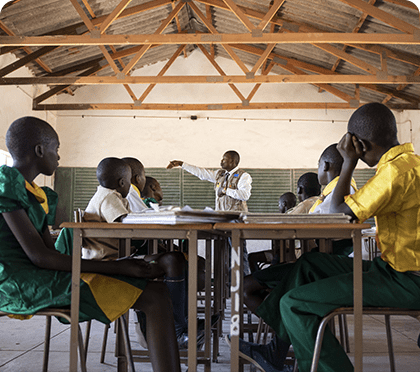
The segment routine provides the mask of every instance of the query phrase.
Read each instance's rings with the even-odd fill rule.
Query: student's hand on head
[[[171,161],[170,162],[166,168],[169,169],[171,169],[175,167],[182,167],[183,163],[183,161],[175,160]]]
[[[337,149],[340,153],[345,161],[351,161],[357,163],[358,159],[363,156],[363,145],[359,139],[354,135],[348,132],[342,138],[338,144]]]

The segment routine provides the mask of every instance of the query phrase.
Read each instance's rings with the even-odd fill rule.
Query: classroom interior
[[[181,186],[171,189],[180,170],[165,170],[170,160],[177,159],[196,165],[216,169],[224,152],[233,149],[241,155],[240,167],[255,174],[249,212],[273,212],[276,208],[279,195],[287,191],[295,192],[297,177],[306,171],[316,171],[320,154],[330,144],[338,142],[346,131],[347,121],[356,107],[367,102],[383,102],[391,108],[396,118],[400,143],[412,142],[416,153],[420,153],[420,90],[418,77],[420,69],[420,21],[418,9],[409,1],[314,0],[310,2],[294,0],[224,1],[76,1],[88,15],[90,5],[94,13],[103,17],[125,2],[123,9],[142,7],[136,14],[150,20],[144,33],[138,30],[132,34],[152,34],[176,7],[183,7],[171,23],[169,33],[189,36],[192,32],[204,32],[205,25],[196,8],[210,20],[219,33],[232,35],[249,33],[244,14],[256,25],[256,13],[261,14],[260,21],[275,5],[276,11],[264,32],[279,42],[268,53],[269,42],[255,43],[251,46],[260,48],[259,56],[236,48],[237,60],[215,41],[214,52],[209,44],[203,44],[211,58],[197,45],[187,40],[186,45],[175,59],[176,44],[152,49],[138,63],[132,77],[149,77],[148,83],[130,85],[135,101],[121,81],[108,84],[91,83],[72,86],[35,107],[36,98],[54,88],[54,72],[104,55],[98,46],[63,46],[10,71],[10,67],[39,46],[30,45],[7,49],[17,41],[12,37],[45,35],[64,26],[83,22],[70,0],[64,5],[51,0],[15,0],[0,13],[0,90],[0,157],[5,165],[10,163],[5,142],[5,134],[11,122],[22,116],[35,116],[50,122],[60,137],[60,167],[53,177],[40,176],[34,182],[59,190],[60,201],[55,228],[62,222],[73,220],[73,209],[84,208],[96,188],[93,170],[104,157],[134,157],[140,160],[149,174],[161,180],[165,205],[190,205],[195,208],[214,207],[212,186],[191,180],[181,193],[194,192],[194,198],[179,196]],[[42,364],[43,318],[18,322],[0,318],[0,371],[36,371]],[[370,35],[375,33],[408,36],[400,44],[368,41],[362,49],[335,40],[328,44],[329,52],[303,40],[298,44],[281,44],[278,34],[281,27],[289,28],[285,35],[296,32],[295,24],[323,32]],[[404,316],[393,323],[397,371],[417,372],[420,364],[420,348],[416,345],[420,327],[416,320]],[[364,371],[389,371],[388,353],[385,346],[383,321],[378,317],[368,317],[364,324],[365,354]],[[224,75],[234,77],[245,75],[243,65],[250,71],[260,62],[264,52],[268,52],[255,75],[298,77],[304,75],[334,76],[330,81],[313,79],[282,82],[270,80],[265,84],[251,76],[235,85],[217,84]],[[60,372],[68,369],[68,328],[55,323],[50,370]],[[106,364],[99,364],[99,353],[103,327],[97,324],[94,328],[88,362],[88,371],[115,371],[116,367],[112,349],[115,341],[110,337]],[[229,371],[229,347],[221,339],[219,362],[212,364],[212,371]],[[156,83],[172,57],[174,58],[165,75],[178,77],[178,83],[157,83],[143,101],[136,103],[147,88]],[[357,168],[362,185],[374,172],[360,161]],[[130,15],[118,26],[122,34],[130,32]],[[206,84],[188,83],[191,76],[207,77]],[[360,84],[339,78],[349,74],[360,79]],[[266,243],[253,243],[250,250],[266,249]],[[224,334],[229,331],[229,311],[223,323]],[[76,174],[82,179],[89,179],[88,184],[78,183],[74,178]],[[149,365],[136,365],[140,371],[151,370]],[[130,332],[133,344],[138,343],[132,326]],[[312,70],[298,69],[305,64],[311,64]],[[111,77],[115,73],[109,66],[105,73]],[[51,71],[43,70],[38,61],[42,61]],[[98,105],[99,109],[87,108],[86,103]],[[131,60],[125,57],[119,68]],[[411,77],[403,84],[401,76]],[[332,47],[341,51],[331,52]]]

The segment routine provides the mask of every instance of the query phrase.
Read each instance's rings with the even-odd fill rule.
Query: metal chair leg
[[[395,372],[395,367],[394,352],[393,347],[392,334],[390,322],[390,315],[385,315],[385,323],[387,339],[388,350],[389,356],[390,366],[390,370],[391,372]]]
[[[79,353],[81,365],[81,368],[82,372],[87,372],[86,365],[86,357],[84,344],[83,340],[82,331],[80,325],[78,325],[79,333],[78,331],[79,347]]]
[[[51,316],[46,316],[46,322],[45,335],[44,348],[43,367],[43,372],[48,372],[49,353],[50,347],[51,324]]]
[[[101,352],[100,363],[104,363],[105,356],[106,352],[106,348],[107,344],[108,334],[110,326],[109,324],[106,324],[104,329],[104,333],[103,337],[102,346]]]
[[[310,372],[317,372],[318,365],[321,351],[323,337],[326,327],[327,326],[329,321],[333,318],[335,314],[333,313],[332,313],[325,317],[324,317],[319,326],[316,338],[315,346],[312,363]]]
[[[347,323],[346,314],[341,314],[338,316],[340,335],[340,342],[344,349],[346,353],[350,353],[350,346],[348,332],[348,328]]]
[[[92,320],[89,320],[86,325],[85,334],[85,339],[84,350],[86,358],[87,358],[88,353],[88,349],[90,337],[91,326]]]
[[[132,352],[129,338],[128,333],[128,325],[125,316],[125,314],[118,319],[123,336],[124,342],[127,361],[128,366],[129,365],[131,372],[135,372],[135,369],[134,365]]]

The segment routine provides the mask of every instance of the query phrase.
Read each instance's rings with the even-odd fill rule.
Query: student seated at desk
[[[363,261],[363,306],[420,309],[420,207],[420,157],[414,154],[414,149],[411,143],[400,145],[397,138],[397,128],[394,114],[385,106],[378,103],[369,103],[354,111],[348,123],[348,131],[338,144],[338,149],[344,159],[338,182],[333,192],[330,209],[331,213],[343,213],[361,222],[376,215],[378,242],[382,255],[371,261]],[[285,354],[291,342],[301,370],[307,372],[310,368],[317,330],[321,319],[336,308],[353,305],[353,258],[312,252],[303,255],[295,264],[277,265],[278,283],[266,298],[245,298],[245,304],[266,321],[277,333],[280,344],[276,349],[276,355]],[[324,338],[318,372],[354,372],[352,363],[334,335],[327,329]],[[350,195],[352,174],[359,159],[371,167],[378,165],[376,173],[361,189]],[[241,351],[254,359],[266,353],[262,346],[241,341]]]
[[[279,258],[278,249],[273,248],[269,250],[258,251],[249,253],[248,258],[251,273],[261,269],[259,267],[269,264],[279,263]],[[284,213],[296,206],[296,196],[291,192],[286,192],[280,196],[278,203],[280,213]]]
[[[296,195],[291,192],[286,192],[280,196],[278,203],[279,207],[279,212],[281,213],[285,213],[296,206]]]
[[[144,203],[149,207],[150,207],[150,203],[154,203],[159,205],[160,207],[162,204],[163,196],[163,192],[161,187],[159,183],[155,178],[148,176],[146,176],[146,181],[145,186],[142,193]]]
[[[158,181],[154,178],[145,175],[145,170],[143,165],[138,159],[131,157],[125,157],[121,159],[131,168],[132,177],[130,189],[126,198],[129,204],[129,208],[131,212],[141,212],[150,208],[150,201],[161,205],[163,198],[163,192]],[[205,282],[205,261],[202,257],[198,257],[197,270],[197,285],[198,291],[204,290]],[[136,254],[141,255],[146,255],[148,254],[149,240],[143,240],[133,239],[131,243],[137,251]],[[141,329],[136,329],[139,336],[139,341],[142,346],[147,347],[144,337],[144,314],[136,311],[138,319],[137,325]],[[201,347],[204,341],[204,323],[203,319],[198,319],[198,333],[197,337],[198,347]],[[179,336],[179,344],[182,349],[187,348],[188,339],[185,332]],[[169,250],[167,246],[159,241],[158,248],[159,253],[167,252]],[[186,308],[184,313],[188,313],[187,303],[188,301],[186,296],[185,302]],[[148,255],[146,259],[151,259],[152,256]],[[175,246],[175,251],[180,249]],[[186,241],[184,246],[188,247]],[[187,279],[184,284],[187,286]],[[216,319],[215,315],[212,319]]]
[[[337,144],[332,144],[323,151],[319,159],[318,173],[317,178],[318,179],[317,186],[312,184],[314,190],[320,193],[320,185],[327,185],[321,196],[317,198],[312,195],[312,206],[308,213],[317,213],[322,214],[329,213],[329,207],[331,202],[332,192],[337,183],[343,163],[343,158],[337,149]],[[264,270],[256,271],[252,275],[244,277],[244,301],[251,311],[255,311],[259,304],[262,303],[268,294],[267,290],[275,288],[282,282],[282,277],[284,269],[282,265],[274,265]],[[251,348],[246,349],[249,345],[245,343],[241,343],[245,355],[249,352],[253,352],[256,359],[261,358],[263,354],[266,362],[266,369],[276,371],[282,371],[282,358],[284,351],[281,346],[281,342],[276,335],[267,347],[261,345],[253,346],[255,350]],[[347,255],[353,251],[353,245],[351,239],[335,240],[332,243],[334,254]],[[310,240],[306,242],[307,248],[313,251],[318,251],[315,241]],[[302,176],[302,182],[309,179],[314,180],[314,173]],[[356,188],[353,178],[350,192],[354,193]],[[292,213],[298,213],[293,210]]]
[[[318,180],[320,185],[325,187],[321,195],[311,208],[309,213],[318,213],[322,214],[326,213],[330,213],[330,205],[332,196],[332,192],[337,184],[342,167],[343,159],[337,148],[337,143],[334,143],[326,148],[321,155],[318,162]],[[354,194],[357,189],[357,185],[352,177],[350,190],[350,194]]]
[[[57,133],[47,122],[33,117],[23,117],[13,122],[6,133],[6,144],[13,159],[13,167],[4,166],[0,167],[0,236],[2,243],[0,247],[0,310],[14,314],[29,315],[48,307],[68,308],[71,304],[71,280],[72,258],[55,250],[47,225],[47,205],[46,194],[32,181],[40,174],[51,176],[57,168],[59,157],[58,153],[59,141]],[[80,321],[95,319],[104,323],[110,323],[125,313],[131,308],[140,309],[146,313],[148,318],[150,356],[154,371],[181,371],[171,304],[167,289],[163,283],[148,280],[163,276],[163,270],[158,265],[139,260],[113,261],[102,262],[81,259],[80,301]]]
[[[132,175],[131,180],[131,185],[128,193],[126,199],[128,200],[131,212],[142,212],[149,207],[143,202],[142,197],[142,193],[144,189],[146,183],[146,179],[145,170],[143,165],[138,159],[131,157],[126,157],[121,159],[130,166]]]
[[[297,194],[299,202],[297,206],[293,206],[293,199],[295,205],[296,199],[294,194],[290,192],[284,194],[280,197],[279,204],[279,209],[281,213],[294,214],[307,214],[312,206],[316,201],[318,199],[321,192],[321,187],[319,183],[317,174],[312,172],[308,172],[299,177],[297,184]],[[277,244],[271,250],[255,252],[249,254],[249,260],[252,273],[258,270],[261,264],[277,264],[280,262],[279,245],[273,241],[273,244]],[[282,197],[287,200],[292,201],[292,203],[283,203]],[[288,194],[294,195],[292,197]]]
[[[318,182],[325,187],[321,195],[311,208],[309,212],[311,214],[315,213],[323,214],[330,213],[330,205],[333,191],[337,184],[342,167],[343,159],[337,148],[337,144],[336,143],[327,147],[320,156],[318,164]],[[349,256],[353,251],[353,244],[351,239],[341,239],[332,241],[332,249],[334,254]],[[351,178],[350,194],[355,194],[357,187],[355,180]],[[319,250],[316,246],[313,250]]]
[[[319,195],[321,194],[321,186],[318,181],[318,174],[311,172],[307,172],[300,176],[297,183],[297,195],[299,202],[297,206],[287,211],[288,214],[307,214],[310,210],[315,202],[319,199]]]
[[[100,185],[86,208],[83,218],[85,222],[118,222],[130,212],[129,204],[126,198],[131,185],[131,168],[120,158],[104,158],[98,165],[96,173]],[[186,276],[186,259],[181,252],[174,251],[144,256],[144,261],[155,263],[162,271],[163,280],[167,285],[172,301],[177,339],[180,348],[187,348],[188,342],[188,316]],[[118,257],[118,239],[84,239],[82,251],[84,258],[96,260],[113,259]],[[199,342],[204,341],[204,330],[200,330],[197,337]]]

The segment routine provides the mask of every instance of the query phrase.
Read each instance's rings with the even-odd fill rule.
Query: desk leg
[[[240,236],[241,234],[240,230],[232,230],[232,237],[231,272],[231,325],[230,329],[231,341],[231,372],[238,372],[240,367],[239,360],[239,338],[242,332],[243,313],[243,274],[242,276],[243,258]]]
[[[354,331],[355,353],[355,372],[362,372],[363,368],[363,297],[362,274],[362,258],[361,235],[360,230],[354,230],[352,234],[354,253],[354,324]]]
[[[197,372],[197,299],[197,231],[188,231],[188,237],[189,241],[188,248],[188,279],[188,333],[188,372]]]
[[[210,239],[206,239],[205,244],[206,244],[205,253],[205,257],[206,261],[205,268],[206,272],[205,275],[205,309],[204,313],[205,317],[205,348],[204,352],[206,361],[205,367],[205,371],[207,372],[211,370],[210,362],[211,354],[211,291],[211,266],[212,258],[211,245],[212,241]]]
[[[77,348],[78,344],[78,334],[79,316],[80,294],[80,283],[81,261],[81,256],[82,236],[81,229],[74,229],[73,247],[72,266],[72,282],[71,305],[71,324],[70,347],[70,372],[77,372],[78,352]]]
[[[117,372],[128,372],[128,364],[123,333],[121,327],[123,324],[123,322],[118,321],[115,323],[116,329],[116,350],[115,350],[117,358]],[[131,239],[119,239],[119,257],[129,256],[131,252]],[[128,321],[128,316],[127,319],[127,324],[129,324]]]
[[[224,254],[224,245],[223,247],[222,242],[219,237],[218,239],[214,240],[214,300],[213,305],[215,312],[220,314],[220,319],[217,325],[217,331],[215,337],[213,337],[213,357],[212,362],[217,362],[218,358],[219,344],[219,336],[221,335],[222,329],[221,325],[224,317],[223,306],[223,296],[224,270],[224,262],[221,255]]]

